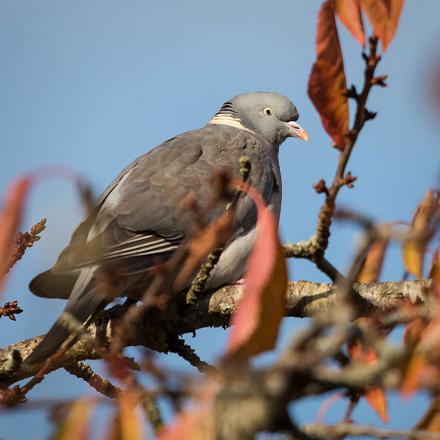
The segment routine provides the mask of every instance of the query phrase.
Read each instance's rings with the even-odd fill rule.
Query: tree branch
[[[375,86],[384,86],[385,77],[375,78],[375,70],[381,58],[377,53],[377,45],[378,41],[376,37],[371,37],[368,44],[369,52],[362,55],[365,62],[364,81],[361,92],[357,92],[354,86],[347,90],[347,97],[354,99],[356,104],[356,111],[352,127],[346,135],[344,148],[340,153],[336,171],[331,186],[327,187],[323,179],[313,186],[316,192],[325,194],[324,202],[319,211],[315,234],[309,240],[297,243],[292,243],[285,246],[285,252],[286,258],[305,258],[313,261],[320,270],[329,276],[332,281],[336,281],[335,274],[324,258],[329,241],[331,226],[339,190],[344,186],[353,187],[353,182],[357,179],[350,172],[346,173],[346,168],[359,134],[367,120],[374,118],[375,114],[367,110],[366,105],[371,89]]]
[[[244,285],[230,285],[222,288],[200,299],[198,304],[186,306],[177,301],[170,303],[166,309],[149,308],[146,312],[136,330],[126,344],[132,346],[144,346],[159,352],[175,352],[176,335],[192,332],[198,329],[208,327],[226,327],[240,300],[244,289]],[[355,284],[355,288],[364,300],[361,313],[366,315],[375,310],[391,310],[400,305],[409,302],[424,301],[426,289],[431,285],[429,279],[420,281],[390,282]],[[334,284],[322,284],[304,281],[289,282],[286,298],[286,316],[299,317],[310,317],[321,311],[327,310],[336,302],[338,289]],[[41,364],[27,364],[23,361],[41,340],[42,335],[10,345],[0,350],[0,382],[6,386],[34,375],[40,370]],[[97,344],[88,344],[84,338],[78,342],[50,366],[50,371],[65,367],[87,359],[99,359],[101,355],[96,348]],[[88,329],[93,338],[97,337],[106,344],[111,340],[120,318],[128,308],[118,304],[112,308],[112,313],[106,313],[99,323],[92,324]]]

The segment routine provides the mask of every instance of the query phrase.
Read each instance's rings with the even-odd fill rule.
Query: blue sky
[[[281,157],[284,188],[281,233],[285,242],[306,239],[313,233],[317,211],[322,200],[311,188],[321,177],[330,182],[336,166],[337,156],[306,93],[308,77],[314,57],[314,41],[319,1],[301,0],[224,0],[220,2],[193,0],[151,2],[144,0],[117,1],[1,0],[0,5],[0,118],[0,188],[3,193],[9,181],[22,173],[46,164],[64,164],[83,174],[98,192],[132,159],[174,135],[203,125],[224,101],[235,94],[258,90],[275,91],[289,96],[300,110],[300,122],[311,136],[309,144],[290,140],[282,146]],[[348,167],[358,178],[354,189],[341,191],[340,204],[369,214],[379,221],[408,220],[424,192],[438,183],[440,159],[439,148],[440,133],[439,114],[434,113],[431,98],[430,79],[440,54],[439,2],[435,0],[407,0],[399,30],[378,70],[389,75],[389,88],[373,90],[368,108],[379,111],[377,119],[366,125]],[[14,270],[8,284],[5,300],[18,299],[25,310],[16,323],[0,320],[0,341],[2,345],[46,331],[62,308],[62,302],[32,297],[26,288],[30,278],[53,263],[82,214],[75,191],[63,180],[48,179],[33,189],[23,225],[24,230],[42,217],[48,217],[47,230],[39,243]],[[44,438],[50,430],[44,414],[36,411],[24,413],[4,413],[0,418],[9,417],[4,439]],[[346,225],[335,225],[327,257],[341,270],[345,269],[353,253],[357,230]],[[61,385],[69,397],[89,392],[89,388],[61,371],[48,378],[28,396],[32,399],[58,396]],[[225,331],[201,330],[191,342],[207,361],[213,361],[223,348]],[[409,400],[401,408],[397,397],[391,401],[391,426],[408,426],[423,409],[424,399]],[[349,80],[360,84],[362,69],[359,47],[343,29],[342,41]],[[326,280],[309,262],[293,261],[290,265],[292,279]],[[402,272],[399,247],[391,249],[385,268],[384,279],[400,279]],[[314,420],[318,403],[313,399],[295,409],[300,420]],[[380,423],[367,407],[361,406],[355,414],[360,421]],[[300,324],[295,319],[283,324],[281,346]],[[192,371],[173,356],[163,357],[160,362]],[[331,422],[341,417],[343,405],[335,405],[328,415]]]

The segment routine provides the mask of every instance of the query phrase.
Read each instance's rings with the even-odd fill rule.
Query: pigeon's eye
[[[271,108],[270,107],[266,107],[263,109],[263,113],[267,116],[271,116],[272,114],[273,113]]]

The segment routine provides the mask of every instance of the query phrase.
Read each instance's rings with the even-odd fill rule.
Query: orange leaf
[[[388,423],[388,418],[386,397],[384,391],[379,388],[372,388],[365,390],[364,394],[363,394],[369,404],[376,412],[384,423]],[[356,362],[363,363],[368,365],[375,364],[378,359],[377,353],[373,350],[367,347],[364,347],[360,340],[355,340],[349,344],[347,348],[350,358]],[[366,326],[371,320],[368,318],[358,318],[357,322],[363,321]],[[385,336],[385,329],[384,334]]]
[[[395,34],[397,30],[399,23],[400,17],[404,2],[404,0],[388,0],[389,6],[389,14],[387,26],[386,31],[386,37],[383,43],[384,51],[387,49]]]
[[[257,236],[253,251],[249,259],[245,280],[245,286],[243,296],[231,321],[232,329],[229,339],[227,351],[227,357],[244,359],[270,349],[275,345],[280,323],[285,313],[285,296],[287,285],[287,267],[283,251],[278,236],[278,226],[276,218],[265,204],[260,194],[249,187],[248,194],[255,201],[258,211]]]
[[[89,438],[89,429],[91,414],[96,402],[89,398],[84,398],[73,403],[65,419],[53,437],[53,440],[85,440]]]
[[[199,399],[198,405],[194,408],[185,410],[176,416],[175,420],[158,435],[158,440],[184,440],[188,439],[195,440],[215,440],[215,433],[213,413],[213,402],[218,390],[218,385],[212,382],[204,383],[204,389]]]
[[[387,408],[387,403],[386,396],[383,390],[379,388],[373,388],[365,391],[365,398],[369,404],[376,412],[379,416],[383,423],[387,423],[389,419]]]
[[[377,355],[375,351],[364,347],[359,340],[356,340],[351,343],[347,347],[350,358],[356,362],[368,364],[373,364],[377,362]],[[368,318],[363,318],[366,319]]]
[[[367,16],[371,26],[374,34],[383,42],[384,42],[386,38],[387,26],[389,11],[388,6],[389,0],[360,0],[361,5]]]
[[[425,194],[424,198],[418,207],[413,218],[411,228],[411,232],[418,235],[417,239],[412,238],[403,241],[403,257],[406,270],[417,278],[423,278],[423,266],[426,247],[432,235],[431,224],[434,217],[440,208],[440,193],[430,191]]]
[[[16,180],[10,185],[7,191],[5,200],[2,211],[0,213],[0,284],[4,277],[8,268],[11,254],[12,256],[13,246],[23,213],[24,205],[28,191],[33,179],[29,175]]]
[[[346,93],[346,82],[343,61],[335,19],[334,0],[326,0],[319,11],[316,45],[317,58],[312,68],[308,85],[308,94],[320,115],[323,126],[332,139],[338,149],[343,150],[345,143],[344,137],[347,135],[349,119],[348,104]]]
[[[211,414],[207,414],[202,408],[200,411],[187,411],[177,416],[175,422],[169,427],[167,427],[159,437],[159,440],[180,440],[184,439],[199,440],[214,440],[215,436],[213,419]]]
[[[365,44],[365,36],[360,7],[359,0],[336,0],[335,4],[335,8],[338,15],[341,21],[348,30],[359,42],[363,47]]]
[[[440,396],[435,396],[430,405],[430,406],[425,414],[415,428],[415,429],[420,430],[431,432],[440,432]]]
[[[375,282],[379,280],[384,260],[385,255],[388,245],[388,240],[381,240],[374,243],[371,247],[363,263],[362,268],[359,274],[357,281],[361,283],[366,283]]]
[[[224,213],[211,223],[199,231],[191,239],[188,245],[187,256],[178,274],[174,283],[175,289],[179,290],[180,286],[186,282],[189,276],[193,274],[200,266],[206,258],[215,248],[224,246],[230,237],[235,213],[231,210]]]
[[[413,394],[417,390],[422,372],[426,369],[427,365],[425,354],[421,351],[415,350],[412,355],[406,370],[404,379],[401,387],[401,391],[402,395],[407,397]]]
[[[396,33],[404,0],[360,0],[362,8],[364,9],[375,35],[381,40],[384,51],[385,51]]]
[[[136,394],[128,392],[118,395],[119,411],[118,417],[120,437],[123,440],[141,440],[144,438],[142,421],[139,415],[136,411],[137,399]]]

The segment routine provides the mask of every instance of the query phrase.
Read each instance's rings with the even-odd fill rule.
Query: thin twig
[[[122,390],[111,383],[111,382],[97,374],[89,365],[83,362],[76,362],[78,363],[63,367],[67,372],[85,381],[93,388],[98,392],[107,397],[112,398],[116,398],[118,394],[122,392]]]
[[[216,371],[215,367],[211,365],[200,359],[200,358],[192,347],[184,342],[184,340],[180,338],[176,339],[176,343],[171,346],[171,350],[180,356],[201,372]]]
[[[10,258],[9,263],[5,272],[9,272],[16,262],[22,259],[26,251],[26,249],[32,247],[36,241],[40,240],[40,235],[46,228],[46,219],[44,218],[32,226],[30,232],[18,232],[16,238],[16,242],[15,247],[13,253]]]
[[[367,120],[373,118],[373,114],[366,109],[366,103],[372,87],[376,85],[383,86],[385,81],[379,81],[374,76],[376,68],[380,60],[380,55],[377,54],[377,38],[373,37],[369,39],[369,53],[362,54],[366,64],[364,75],[364,83],[361,93],[357,93],[354,86],[347,92],[347,96],[354,99],[356,103],[356,113],[352,127],[345,137],[345,146],[340,154],[337,167],[333,181],[330,187],[326,186],[325,182],[322,178],[314,187],[317,192],[325,194],[325,200],[319,212],[315,234],[308,241],[285,245],[285,252],[286,258],[306,258],[314,262],[318,268],[335,281],[335,270],[329,270],[328,264],[322,262],[329,242],[331,224],[336,204],[336,199],[340,189],[344,186],[352,187],[356,178],[350,172],[346,173],[346,167],[360,132]]]

